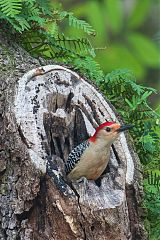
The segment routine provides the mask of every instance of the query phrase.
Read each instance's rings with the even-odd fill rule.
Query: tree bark
[[[65,240],[79,239],[93,240],[110,240],[147,239],[143,226],[140,207],[143,190],[141,184],[141,177],[139,160],[134,150],[129,136],[122,133],[111,149],[111,157],[105,175],[100,178],[98,182],[88,181],[86,191],[84,191],[83,183],[68,183],[64,173],[64,163],[71,149],[82,141],[88,138],[99,124],[107,120],[122,121],[113,107],[92,84],[70,69],[59,65],[50,65],[42,59],[38,60],[34,59],[18,46],[0,35],[0,59],[1,63],[0,76],[1,82],[0,97],[1,101],[0,116],[1,132],[0,169],[1,191],[0,202],[1,206],[0,217],[0,239],[12,240],[17,239],[28,240],[32,239]]]

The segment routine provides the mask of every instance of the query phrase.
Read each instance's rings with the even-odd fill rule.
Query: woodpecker
[[[69,155],[67,160],[65,164],[65,170],[67,177],[68,181],[73,181],[78,180],[83,177],[87,179],[88,180],[97,180],[104,171],[109,161],[111,144],[117,139],[120,133],[133,127],[133,125],[120,125],[119,123],[113,122],[104,122],[98,127],[97,128],[93,136],[92,136],[87,140],[83,142],[74,148]]]

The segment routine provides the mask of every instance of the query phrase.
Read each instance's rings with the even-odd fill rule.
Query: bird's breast
[[[97,149],[94,149],[89,147],[81,157],[81,160],[77,163],[75,167],[68,176],[69,176],[70,179],[76,180],[82,177],[85,177],[90,180],[95,180],[102,174],[106,167],[108,163],[109,159],[109,154],[110,150],[105,148],[100,151],[97,151]]]

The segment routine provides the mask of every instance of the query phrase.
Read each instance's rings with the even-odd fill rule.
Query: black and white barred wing
[[[67,176],[72,170],[78,162],[80,160],[81,156],[85,150],[89,145],[89,144],[88,140],[87,140],[83,142],[74,148],[69,155],[67,160],[65,164],[65,170]]]

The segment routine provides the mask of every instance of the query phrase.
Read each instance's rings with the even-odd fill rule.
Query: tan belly
[[[68,178],[70,180],[77,180],[81,178],[81,177],[85,177],[89,180],[96,180],[102,174],[106,167],[108,163],[109,159],[109,152],[107,155],[106,148],[104,152],[103,150],[101,153],[94,152],[92,153],[88,152],[87,151],[85,155],[83,155],[81,161],[79,161],[73,170],[69,173]]]

